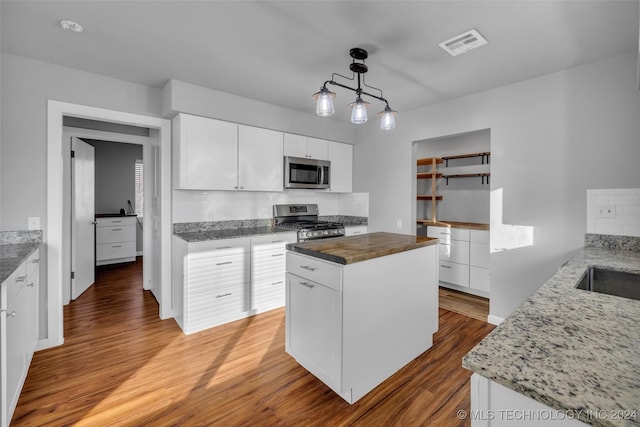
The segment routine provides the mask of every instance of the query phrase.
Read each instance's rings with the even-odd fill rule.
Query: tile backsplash
[[[640,237],[640,189],[596,189],[594,190],[587,190],[587,233],[623,236],[631,236]]]
[[[318,204],[320,216],[343,215],[368,217],[369,199],[369,193],[329,193],[311,190],[292,190],[281,192],[238,192],[216,191],[196,191],[174,190],[173,195],[173,223],[212,221],[226,221],[231,220],[273,218],[273,204],[312,203]]]

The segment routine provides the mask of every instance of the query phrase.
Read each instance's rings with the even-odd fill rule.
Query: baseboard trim
[[[504,321],[506,319],[490,314],[489,315],[487,318],[487,322],[494,325],[498,325]]]

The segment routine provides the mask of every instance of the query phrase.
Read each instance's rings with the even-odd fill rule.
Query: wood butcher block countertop
[[[344,237],[317,240],[288,244],[286,248],[291,251],[315,257],[344,265],[402,252],[427,246],[437,244],[439,239],[429,237],[380,232]]]
[[[434,222],[430,220],[418,220],[418,224],[419,223],[425,226],[433,226],[455,228],[462,228],[476,230],[485,230],[489,232],[490,228],[489,224],[479,223],[463,222],[449,221],[443,220]]]

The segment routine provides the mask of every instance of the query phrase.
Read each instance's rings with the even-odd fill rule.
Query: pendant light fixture
[[[362,95],[377,99],[385,103],[385,108],[378,115],[380,118],[380,126],[382,130],[391,130],[395,128],[395,118],[397,112],[391,109],[388,102],[383,96],[382,90],[365,84],[364,74],[369,70],[365,62],[368,56],[368,52],[364,49],[355,47],[351,49],[349,53],[352,58],[352,62],[349,67],[353,74],[351,78],[342,75],[337,73],[333,73],[331,79],[324,82],[319,92],[312,95],[316,102],[316,115],[323,117],[332,116],[335,111],[333,99],[337,96],[327,88],[327,84],[338,86],[352,91],[356,93],[356,100],[348,105],[352,109],[351,118],[351,122],[355,124],[361,124],[367,122],[367,108],[370,103],[363,100]],[[353,88],[335,81],[336,76],[353,81],[357,81],[357,88]],[[375,90],[379,92],[379,96],[365,91],[362,87]]]

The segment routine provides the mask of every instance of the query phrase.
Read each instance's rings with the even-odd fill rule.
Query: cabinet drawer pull
[[[316,285],[311,284],[307,282],[300,282],[298,283],[304,286],[310,288],[312,288]]]
[[[122,245],[112,245],[112,248],[118,248],[122,247]]]
[[[218,266],[230,264],[232,264],[232,261],[227,261],[229,262],[222,262],[215,264]]]
[[[360,231],[356,231],[351,233],[353,235],[361,234],[361,232]]]
[[[119,220],[113,220],[112,223],[120,223],[123,221]]]
[[[441,235],[449,235],[452,233],[448,232],[440,232]]]
[[[285,241],[283,240],[275,240],[270,243],[280,243]]]
[[[440,265],[440,267],[445,268],[451,269],[453,267],[446,265]]]
[[[22,276],[16,277],[15,282],[24,282],[27,277],[26,275],[24,276]]]
[[[302,265],[301,268],[305,269],[312,272],[316,270],[318,268],[311,267],[307,265]]]
[[[229,246],[225,246],[221,247],[216,247],[216,249],[230,249],[233,247]]]
[[[272,286],[281,284],[284,282],[282,281],[278,281],[280,282],[275,282],[271,284]]]
[[[119,228],[113,228],[112,231],[120,231],[123,229]]]
[[[279,254],[272,254],[272,258],[273,257],[283,256],[285,254],[281,253],[277,253]]]
[[[30,282],[32,283],[27,284],[27,287],[34,287],[34,282]]]
[[[32,260],[32,263],[39,263],[40,259],[39,258],[37,259]]]
[[[224,293],[226,294],[217,295],[216,298],[221,298],[225,297],[230,296],[233,294],[231,293]]]

